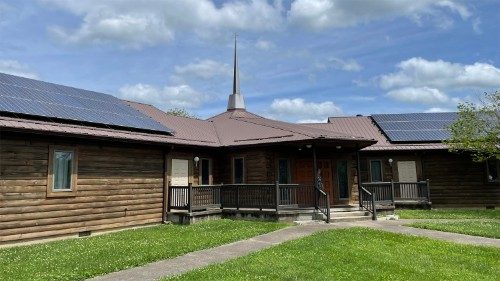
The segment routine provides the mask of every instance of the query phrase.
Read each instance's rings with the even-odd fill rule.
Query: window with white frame
[[[70,196],[74,195],[76,191],[77,171],[77,149],[73,147],[67,147],[49,146],[49,163],[47,189],[47,196]]]

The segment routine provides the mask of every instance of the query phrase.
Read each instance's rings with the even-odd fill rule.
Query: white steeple
[[[233,91],[231,95],[229,97],[227,110],[241,109],[245,110],[245,105],[243,95],[240,93],[239,78],[238,60],[237,55],[237,36],[235,33],[234,59],[233,81]]]

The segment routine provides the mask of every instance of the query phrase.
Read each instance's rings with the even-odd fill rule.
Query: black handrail
[[[317,201],[318,203],[317,209],[323,214],[326,216],[326,222],[329,223],[331,218],[330,215],[330,209],[329,194],[325,193],[323,190],[317,189],[318,199]]]
[[[376,199],[375,201],[376,194],[374,193],[369,192],[368,190],[361,186],[360,191],[360,203],[361,203],[360,207],[365,210],[372,214],[372,220],[376,220],[377,218],[376,208],[375,203]]]

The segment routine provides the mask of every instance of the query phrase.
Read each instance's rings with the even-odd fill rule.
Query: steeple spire
[[[234,58],[233,81],[233,91],[231,95],[229,97],[227,110],[241,109],[245,110],[245,105],[243,95],[242,96],[240,92],[239,71],[238,67],[237,46],[237,34],[235,34],[234,41]]]

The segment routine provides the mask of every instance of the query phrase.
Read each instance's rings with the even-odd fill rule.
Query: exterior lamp
[[[343,147],[339,145],[335,147],[337,148],[335,149],[339,150]]]
[[[198,163],[200,159],[197,155],[195,158],[194,156],[194,160],[193,158],[195,165],[195,167],[198,167]]]
[[[306,147],[307,148],[309,149],[313,147],[312,146],[311,144],[307,144]]]
[[[392,166],[393,160],[392,158],[389,158],[388,161],[391,166]]]

